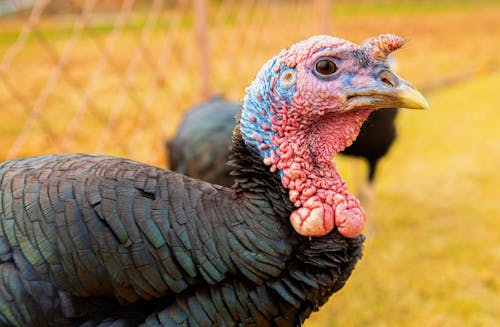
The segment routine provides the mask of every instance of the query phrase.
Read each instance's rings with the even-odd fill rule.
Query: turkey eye
[[[314,66],[314,71],[317,77],[322,78],[329,77],[336,72],[338,68],[334,61],[332,59],[328,58],[319,58],[321,59],[317,60]]]

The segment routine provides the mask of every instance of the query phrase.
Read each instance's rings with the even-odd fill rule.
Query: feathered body
[[[334,232],[322,238],[308,239],[295,233],[286,218],[294,206],[286,199],[287,191],[276,183],[276,178],[261,164],[241,176],[241,181],[256,191],[251,199],[240,193],[236,200],[230,190],[135,162],[111,157],[80,155],[63,155],[30,158],[2,164],[2,227],[0,239],[2,246],[0,293],[3,308],[2,325],[57,325],[80,324],[89,320],[97,324],[120,319],[134,324],[147,318],[145,325],[173,326],[188,322],[190,326],[232,325],[251,322],[257,326],[294,325],[305,319],[310,312],[322,305],[333,291],[342,287],[361,254],[362,237],[347,240]],[[248,157],[236,159],[236,164],[248,165]],[[255,177],[262,177],[262,181],[275,180],[268,184],[255,182]],[[25,188],[21,195],[14,191]],[[150,306],[144,302],[156,300]],[[300,244],[303,251],[296,250]]]
[[[379,88],[381,70],[386,71],[384,60],[386,54],[402,45],[401,38],[385,35],[359,46],[340,39],[322,36],[297,44],[267,64],[247,91],[240,124],[235,128],[232,160],[236,184],[230,189],[132,161],[113,157],[74,154],[39,156],[0,163],[0,324],[16,326],[108,326],[112,324],[119,326],[298,326],[344,284],[361,255],[362,238],[358,226],[364,217],[357,201],[348,194],[329,157],[354,139],[364,118],[375,108],[403,104],[416,108],[425,106],[421,96],[402,80],[392,77],[396,86]],[[343,50],[346,63],[335,80],[322,68],[324,56],[333,56]],[[319,80],[328,75],[325,83],[310,78],[310,66],[319,71]],[[360,64],[371,74],[348,75]],[[349,82],[357,94],[339,92]],[[359,51],[357,58],[347,51]],[[311,92],[317,92],[318,98],[310,97]]]

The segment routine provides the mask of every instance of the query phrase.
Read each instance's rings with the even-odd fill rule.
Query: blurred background
[[[364,256],[345,287],[306,322],[305,326],[495,326],[500,316],[500,134],[500,102],[500,1],[426,1],[366,0],[362,1],[198,0],[135,1],[131,0],[0,0],[0,160],[39,154],[71,152],[98,153],[120,156],[165,167],[164,141],[172,136],[184,112],[191,106],[216,93],[223,93],[230,99],[240,99],[262,64],[290,44],[315,34],[330,34],[357,42],[381,33],[396,33],[406,38],[408,44],[396,53],[397,73],[414,84],[428,97],[432,109],[428,112],[402,111],[398,117],[398,139],[387,157],[382,160],[375,187],[374,206],[370,212]],[[340,167],[349,184],[355,186],[357,177],[366,167],[352,159],[338,158]]]

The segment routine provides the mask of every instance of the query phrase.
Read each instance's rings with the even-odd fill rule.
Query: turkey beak
[[[363,108],[396,108],[419,109],[429,110],[430,106],[424,96],[412,85],[408,82],[387,70],[384,70],[378,75],[375,86],[362,88],[348,92],[347,99],[348,109]]]
[[[429,104],[424,96],[412,85],[406,81],[400,78],[400,85],[396,89],[394,96],[396,103],[396,107],[411,109],[418,109],[429,110],[430,108]]]

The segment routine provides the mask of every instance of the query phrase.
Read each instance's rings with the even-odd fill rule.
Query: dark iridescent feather
[[[78,155],[49,156],[23,159],[0,164],[2,177],[0,246],[4,260],[0,265],[0,300],[6,310],[1,316],[6,325],[24,325],[49,317],[61,326],[86,323],[92,325],[135,324],[140,321],[149,326],[176,324],[191,326],[210,326],[216,323],[229,326],[239,323],[250,326],[297,325],[326,300],[334,289],[340,288],[361,254],[361,238],[347,242],[335,232],[322,238],[332,240],[325,250],[318,239],[310,240],[295,233],[289,225],[287,215],[293,208],[278,180],[243,143],[240,134],[236,132],[233,164],[236,168],[235,177],[238,185],[262,188],[259,205],[267,205],[271,216],[255,208],[254,200],[245,201],[245,193],[238,194],[239,212],[234,210],[235,199],[229,190],[165,171],[126,160],[109,157]],[[32,221],[34,212],[17,205],[25,198],[33,202],[33,192],[22,192],[25,180],[36,178],[38,189],[34,190],[40,203],[44,203],[47,219]],[[117,183],[116,174],[130,177]],[[146,184],[152,185],[146,195],[143,191]],[[164,213],[163,219],[154,214],[155,210]],[[53,223],[48,222],[53,211],[56,217]],[[148,178],[156,178],[155,183],[146,182]],[[55,193],[49,185],[57,185]],[[5,194],[17,194],[17,199]],[[228,216],[227,210],[237,214]],[[241,165],[249,168],[238,170]],[[306,257],[301,258],[297,249]]]

